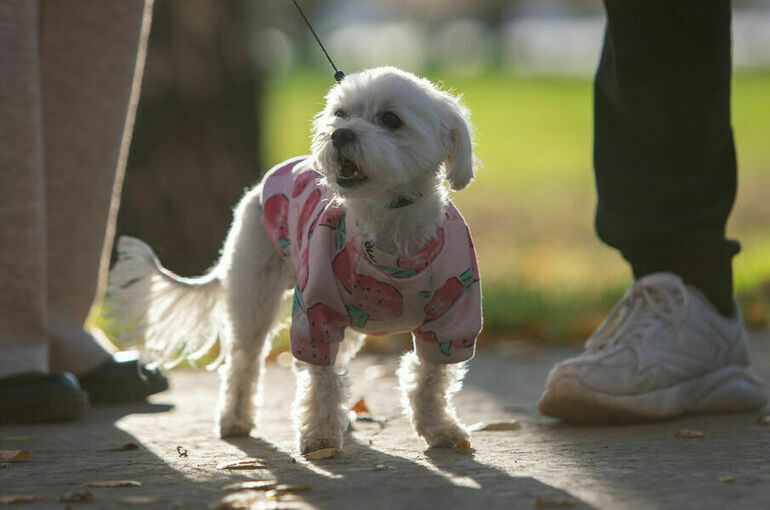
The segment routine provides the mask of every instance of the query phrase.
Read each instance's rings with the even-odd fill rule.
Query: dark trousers
[[[732,312],[732,258],[740,249],[739,243],[725,238],[725,225],[736,195],[736,160],[730,118],[731,40],[730,0],[605,0],[608,21],[603,50],[595,81],[595,129],[594,160],[598,199],[595,225],[600,239],[619,250],[632,267],[635,279],[657,271],[672,271],[703,291],[723,314]]]

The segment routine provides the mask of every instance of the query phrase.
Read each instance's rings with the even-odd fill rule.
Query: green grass
[[[591,160],[592,140],[592,86],[589,79],[519,77],[503,73],[471,77],[428,76],[463,97],[471,112],[476,131],[477,155],[484,165],[472,187],[453,197],[471,226],[477,246],[484,286],[485,331],[491,336],[531,336],[550,339],[580,339],[592,329],[629,282],[629,271],[617,254],[597,241],[591,225],[595,198]],[[735,283],[753,324],[765,322],[763,287],[770,278],[770,147],[770,73],[737,74],[733,87],[733,120],[741,174],[738,201],[729,226],[729,234],[743,241],[744,251],[735,261]],[[327,73],[297,72],[270,83],[264,98],[266,128],[263,143],[266,167],[288,157],[308,152],[310,119],[321,108],[323,96],[331,84]]]

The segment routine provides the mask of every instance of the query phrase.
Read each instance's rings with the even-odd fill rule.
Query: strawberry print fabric
[[[421,358],[440,363],[455,363],[473,357],[476,339],[482,327],[481,292],[477,262],[470,233],[463,219],[452,203],[448,203],[444,219],[433,238],[419,252],[408,258],[395,256],[379,251],[357,227],[355,219],[333,199],[333,193],[323,184],[321,175],[310,167],[305,158],[296,158],[275,166],[263,179],[261,202],[262,221],[277,251],[292,262],[298,275],[294,292],[290,336],[292,353],[299,360],[318,365],[333,364],[346,328],[376,336],[409,331],[413,333],[416,352]]]

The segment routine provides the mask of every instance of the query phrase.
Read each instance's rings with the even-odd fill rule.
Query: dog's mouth
[[[335,182],[340,186],[346,188],[351,187],[366,181],[367,177],[354,162],[344,157],[339,157],[339,167]]]

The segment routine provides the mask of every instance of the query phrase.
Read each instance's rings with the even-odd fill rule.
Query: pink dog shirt
[[[432,240],[416,254],[407,258],[394,256],[380,251],[358,230],[355,219],[333,199],[332,191],[321,182],[321,174],[301,163],[305,158],[294,158],[274,167],[264,176],[261,194],[262,221],[275,247],[281,255],[290,259],[297,272],[290,331],[291,351],[297,359],[316,365],[333,365],[345,328],[376,336],[411,331],[415,338],[415,350],[420,358],[441,363],[454,363],[470,359],[474,355],[475,341],[482,327],[480,282],[475,253],[468,227],[452,202],[448,203],[444,218]]]

